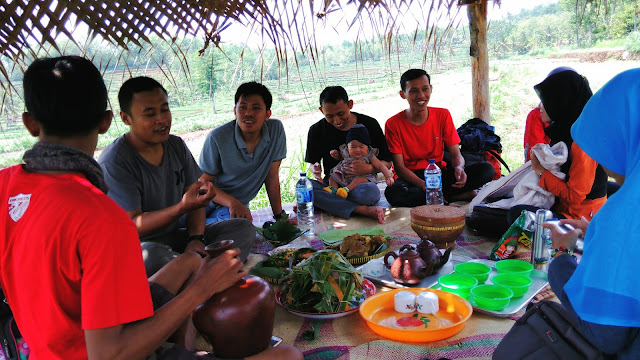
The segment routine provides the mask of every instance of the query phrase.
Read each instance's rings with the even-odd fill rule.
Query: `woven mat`
[[[331,320],[315,320],[303,318],[289,313],[280,307],[276,308],[274,334],[283,338],[283,343],[295,346],[304,353],[306,359],[437,359],[441,357],[453,359],[490,359],[493,351],[503,336],[512,326],[514,321],[523,314],[524,309],[510,318],[498,318],[479,313],[474,313],[461,332],[450,338],[437,342],[413,344],[387,340],[370,330],[358,313]],[[386,233],[392,236],[391,251],[407,244],[417,244],[420,240],[410,227],[410,208],[391,208],[386,210],[385,224],[379,225],[376,220],[357,216],[347,220],[335,217],[323,212],[316,212],[316,233],[335,228],[356,229],[365,227],[382,226]],[[466,230],[457,240],[453,254],[479,259],[486,259],[496,240],[480,236],[474,236]],[[256,227],[272,219],[272,211],[268,208],[252,212]],[[274,247],[263,239],[259,239],[253,249],[258,254],[264,254]],[[266,257],[262,255],[252,254],[247,265],[248,269]],[[544,289],[535,300],[554,297],[550,289]],[[322,247],[317,238],[305,239],[314,247]],[[287,204],[284,208],[291,214],[292,204]],[[314,338],[308,341],[310,334]]]

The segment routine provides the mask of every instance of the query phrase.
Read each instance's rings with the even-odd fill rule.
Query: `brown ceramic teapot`
[[[275,311],[275,299],[274,292],[266,281],[258,277],[252,276],[246,276],[228,289],[216,294],[195,309],[192,315],[193,322],[196,328],[213,347],[216,356],[223,358],[242,358],[257,354],[268,347],[272,335]],[[213,257],[218,255],[230,248],[233,243],[233,240],[225,240],[221,243],[208,246],[205,250]]]
[[[418,253],[427,265],[427,269],[429,269],[427,276],[431,275],[435,273],[448,262],[452,248],[451,246],[447,248],[443,255],[434,243],[429,240],[424,235],[421,242],[416,249]]]
[[[384,260],[385,266],[390,269],[391,276],[398,283],[411,285],[419,283],[422,279],[430,274],[427,269],[427,265],[417,252],[409,245],[405,245],[398,250],[399,255],[394,252],[390,252],[385,255]],[[389,265],[388,260],[391,256],[395,259],[391,265]]]

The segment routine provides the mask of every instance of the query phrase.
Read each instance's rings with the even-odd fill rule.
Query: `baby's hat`
[[[355,124],[347,131],[346,140],[347,144],[351,142],[352,140],[356,140],[366,145],[371,145],[370,137],[367,129],[364,125],[360,124]]]

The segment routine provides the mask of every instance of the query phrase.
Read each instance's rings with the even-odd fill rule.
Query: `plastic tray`
[[[468,300],[475,311],[498,317],[508,317],[515,314],[525,307],[535,296],[539,292],[545,288],[548,283],[547,273],[539,270],[533,269],[530,276],[532,283],[527,292],[521,297],[512,299],[506,307],[499,311],[488,310],[478,307],[473,300],[473,296],[470,296]],[[491,278],[498,273],[495,268],[495,261],[474,259],[470,262],[478,262],[486,264],[492,268],[489,278],[484,284],[492,284]],[[437,289],[441,289],[436,280],[436,284],[432,288]]]
[[[390,273],[389,269],[386,269],[385,274],[379,277],[365,275],[363,276],[378,285],[379,285],[391,288],[429,288],[438,283],[438,278],[443,275],[454,271],[453,266],[458,263],[463,262],[470,261],[472,258],[456,255],[451,255],[451,257],[447,263],[434,274],[423,279],[420,283],[413,285],[406,285],[395,282]],[[356,270],[362,273],[363,267],[364,265],[356,267]],[[390,263],[393,259],[389,259]]]
[[[453,266],[458,263],[465,262],[477,262],[485,264],[492,268],[489,278],[485,283],[490,285],[492,276],[496,275],[495,262],[491,260],[473,259],[464,256],[452,255],[452,258],[435,274],[424,278],[419,284],[413,285],[406,285],[395,282],[391,276],[389,270],[386,271],[384,276],[376,277],[363,275],[374,283],[383,286],[393,288],[402,288],[425,287],[437,289],[441,289],[438,283],[438,279],[440,276],[454,272]],[[535,296],[539,292],[544,289],[548,282],[547,273],[539,270],[534,269],[531,273],[532,284],[527,292],[520,298],[512,299],[508,305],[503,309],[499,311],[488,310],[477,307],[471,295],[469,301],[475,311],[498,317],[508,317],[516,313],[525,307]],[[363,265],[356,268],[361,273]]]

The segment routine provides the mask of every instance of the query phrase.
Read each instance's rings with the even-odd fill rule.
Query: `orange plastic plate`
[[[379,293],[366,299],[361,305],[359,311],[361,316],[375,333],[390,339],[406,342],[426,342],[440,340],[453,336],[462,330],[465,323],[472,314],[472,307],[468,301],[455,294],[434,289],[422,288],[404,288]],[[425,315],[417,312],[405,314],[396,312],[394,308],[394,295],[399,291],[410,291],[417,295],[427,291],[435,293],[439,299],[439,312],[435,315]]]

